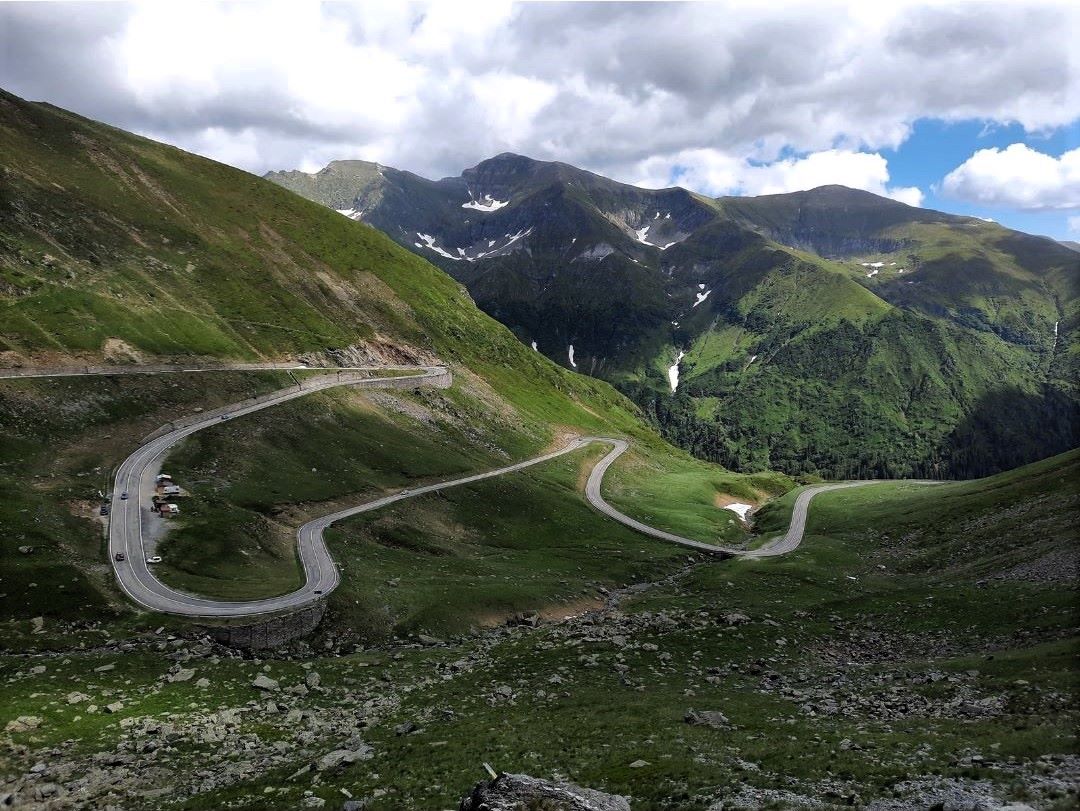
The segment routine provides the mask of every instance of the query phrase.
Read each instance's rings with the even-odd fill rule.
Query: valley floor
[[[1075,475],[1080,456],[1072,454],[996,479],[924,489],[888,484],[821,495],[805,546],[784,559],[755,561],[682,560],[660,577],[632,577],[625,588],[594,588],[563,604],[564,619],[356,647],[335,632],[262,658],[244,658],[176,626],[45,623],[37,634],[31,622],[16,624],[0,663],[0,704],[5,708],[4,791],[33,802],[63,795],[76,805],[111,801],[127,808],[223,808],[340,807],[348,796],[368,798],[370,808],[451,808],[490,762],[496,769],[559,777],[631,797],[634,809],[870,806],[877,809],[928,808],[937,802],[1021,802],[1037,808],[1074,808],[1077,771],[1076,610],[1071,583],[1025,563],[1059,553],[1077,505]],[[547,485],[566,508],[580,501],[571,465]],[[1044,547],[1030,545],[1016,530],[1034,528]],[[784,521],[783,502],[760,520]],[[510,514],[502,522],[528,524],[530,517]],[[965,537],[978,542],[964,550],[953,546]]]

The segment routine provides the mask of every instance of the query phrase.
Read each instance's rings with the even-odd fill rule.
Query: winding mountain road
[[[803,539],[809,502],[822,492],[873,483],[864,481],[819,485],[803,490],[796,499],[788,532],[753,550],[729,548],[705,543],[651,527],[618,511],[602,497],[601,488],[606,471],[630,446],[625,439],[594,436],[577,437],[558,450],[494,470],[401,491],[309,521],[297,529],[298,551],[306,583],[296,591],[272,598],[248,601],[226,601],[203,598],[170,588],[157,579],[146,562],[148,552],[142,524],[151,516],[148,505],[164,456],[181,440],[207,427],[319,391],[340,386],[367,388],[414,388],[418,386],[449,386],[453,380],[448,368],[434,367],[395,367],[403,375],[391,377],[360,377],[379,370],[375,367],[335,368],[331,374],[300,381],[294,387],[171,423],[148,437],[118,468],[112,493],[108,554],[120,586],[132,601],[150,610],[193,617],[216,618],[250,617],[298,609],[324,598],[339,584],[340,576],[323,539],[325,530],[336,522],[410,498],[511,473],[560,457],[596,442],[613,446],[591,471],[584,492],[589,503],[600,512],[642,534],[712,555],[759,558],[785,554],[795,549]],[[310,369],[292,364],[238,364],[201,368],[161,367],[80,367],[51,370],[0,370],[0,379],[195,372]]]

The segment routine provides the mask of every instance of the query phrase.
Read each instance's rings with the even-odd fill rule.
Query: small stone
[[[638,759],[629,764],[629,768],[642,768],[651,765],[649,762],[642,759]]]
[[[112,714],[118,713],[123,710],[124,706],[122,702],[117,701],[106,705],[104,708],[105,712]]]
[[[723,728],[729,726],[729,720],[719,711],[698,710],[690,709],[685,716],[684,720],[687,724],[699,726],[705,726],[713,728]]]
[[[74,691],[66,695],[66,700],[68,704],[77,704],[90,699],[89,695],[76,691]]]
[[[35,716],[20,716],[6,724],[5,731],[12,732],[25,732],[40,727],[44,720],[39,717]]]
[[[743,613],[735,611],[731,611],[721,615],[720,620],[725,624],[729,626],[735,626],[745,624],[751,622],[750,617]]]
[[[195,686],[201,688],[206,688],[210,686],[210,681],[207,677],[202,677],[195,682]]]
[[[268,691],[275,691],[279,689],[279,681],[270,678],[263,674],[259,674],[253,681],[251,686],[257,689]]]
[[[195,670],[186,668],[184,668],[169,676],[167,680],[170,682],[186,682],[191,680],[195,674]]]

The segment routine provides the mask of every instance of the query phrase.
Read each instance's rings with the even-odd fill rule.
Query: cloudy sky
[[[43,100],[258,173],[285,167],[314,171],[335,158],[365,158],[433,177],[448,176],[504,150],[564,161],[629,182],[652,186],[679,184],[713,195],[772,193],[841,182],[914,204],[993,218],[1023,230],[1080,240],[1080,4],[1026,2],[750,3],[516,4],[489,2],[449,3],[165,2],[135,3],[0,3],[0,86],[28,99]]]

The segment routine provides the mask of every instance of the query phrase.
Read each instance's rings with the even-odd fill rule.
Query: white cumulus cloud
[[[1019,208],[1028,210],[1080,208],[1080,148],[1063,153],[1060,157],[1050,156],[1018,142],[1003,149],[993,148],[979,150],[945,177],[941,185],[942,191],[950,197],[984,205]]]
[[[626,181],[649,159],[669,160],[701,150],[731,156],[736,188],[788,188],[821,180],[890,191],[873,154],[902,144],[919,118],[1017,123],[1030,133],[1067,126],[1080,119],[1079,5],[1062,2],[964,3],[906,0],[887,3],[847,2],[576,3],[203,2],[148,0],[128,3],[0,3],[0,81],[5,89],[231,162],[251,171],[321,165],[334,158],[362,158],[440,178],[501,151],[569,162]],[[696,171],[726,171],[712,158]],[[917,192],[909,189],[890,193],[912,202]]]
[[[924,198],[918,187],[893,187],[889,185],[890,178],[887,160],[881,154],[835,149],[825,150],[798,157],[791,157],[767,163],[759,163],[715,150],[700,149],[683,151],[671,156],[655,157],[642,162],[633,178],[638,184],[653,187],[662,187],[674,184],[682,185],[714,195],[749,195],[774,194],[805,190],[825,185],[842,185],[889,197],[913,206],[919,206]]]
[[[1067,226],[1070,233],[1080,235],[1080,215],[1068,217]]]

